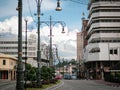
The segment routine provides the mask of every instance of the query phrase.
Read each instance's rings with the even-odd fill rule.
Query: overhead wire
[[[84,2],[86,3],[82,2],[85,0],[62,0],[65,1],[69,1],[80,4],[88,5],[88,2]]]
[[[37,23],[33,17],[32,12],[31,10],[29,1],[28,0],[29,8],[29,9],[31,16],[36,24],[37,26]],[[47,41],[48,44],[48,40],[45,36],[44,38],[45,34],[43,30],[41,30],[41,32],[43,35],[42,40],[43,38],[46,42]],[[38,0],[35,0],[36,4],[36,6],[37,8]],[[41,6],[43,0],[41,0],[40,3]]]
[[[33,16],[32,11],[30,7],[30,5],[29,0],[27,0],[28,8],[31,16],[35,24],[37,25],[37,23]]]

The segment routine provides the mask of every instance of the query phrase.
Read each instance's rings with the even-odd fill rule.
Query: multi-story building
[[[120,0],[91,0],[88,6],[89,13],[88,18],[89,18],[88,25],[86,31],[87,29],[87,35],[86,39],[88,40],[88,45],[85,47],[84,52],[84,56],[85,62],[87,69],[88,76],[95,79],[103,79],[105,72],[109,72],[111,68],[117,64],[119,61],[120,63]]]
[[[27,48],[26,45],[26,39],[24,36],[22,39],[22,57],[23,61],[25,60],[26,56],[26,47],[27,49],[27,62],[31,64],[36,67],[37,65],[37,60],[36,62],[37,56],[37,40],[36,35],[32,34],[28,36],[27,39]],[[12,35],[11,33],[7,34],[1,33],[0,36],[0,53],[8,54],[16,57],[17,59],[18,57],[18,36],[16,35]],[[45,65],[44,61],[45,62],[49,63],[49,61],[48,61],[46,56],[44,55],[43,50],[44,49],[40,49],[42,50],[41,52],[41,56],[43,63],[42,61],[41,65]],[[43,46],[41,43],[41,48],[43,48]]]
[[[5,34],[7,35],[3,36],[0,36],[0,53],[8,54],[13,56],[18,57],[18,37],[16,35],[14,36],[10,34],[10,35]],[[31,34],[28,39],[27,42],[27,57],[30,58],[30,57],[35,58],[37,56],[36,52],[37,48],[36,47],[37,43],[36,36],[32,34]],[[25,58],[25,51],[26,45],[25,47],[26,42],[24,37],[22,38],[23,40],[22,41],[22,45],[23,59]]]

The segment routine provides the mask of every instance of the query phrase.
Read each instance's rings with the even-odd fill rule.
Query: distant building
[[[0,79],[9,80],[15,80],[16,78],[16,68],[17,62],[17,58],[13,57],[13,56],[2,54],[0,52]]]
[[[79,61],[82,60],[82,56],[83,44],[82,34],[83,33],[79,32],[77,34],[77,62],[81,62]]]
[[[77,35],[77,64],[78,62],[77,67],[78,71],[77,74],[78,78],[82,78],[84,75],[84,49],[87,44],[86,35],[87,37],[87,31],[86,31],[88,20],[87,21],[84,17],[82,20],[82,27],[81,32],[78,32]]]
[[[56,73],[63,73],[63,75],[70,75],[71,77],[74,76],[76,77],[77,75],[77,70],[76,65],[68,64],[70,65],[64,65],[66,66],[56,68]]]

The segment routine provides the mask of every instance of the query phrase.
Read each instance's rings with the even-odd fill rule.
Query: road
[[[56,86],[52,88],[52,87],[45,90],[120,90],[120,87],[117,87],[109,86],[103,83],[97,82],[99,81],[91,80],[62,80],[62,83],[60,85],[56,85]],[[10,82],[0,82],[0,90],[15,90],[15,88],[16,82],[14,81]]]
[[[2,81],[1,79],[0,84],[0,90],[15,90],[15,88],[16,82],[14,81]]]
[[[98,83],[93,80],[63,80],[63,81],[62,85],[59,86],[53,89],[50,90],[120,90],[120,87],[114,87],[103,84]]]

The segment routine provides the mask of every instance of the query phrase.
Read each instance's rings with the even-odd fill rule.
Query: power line
[[[65,1],[69,1],[80,4],[87,5],[88,5],[88,0],[87,1],[85,0],[62,0]],[[86,2],[85,3],[85,1],[86,1]]]
[[[32,9],[31,11],[29,0],[27,0],[28,8],[31,16],[36,25],[37,25],[37,23],[34,18],[32,13]],[[36,4],[37,2],[37,0],[36,0]]]

